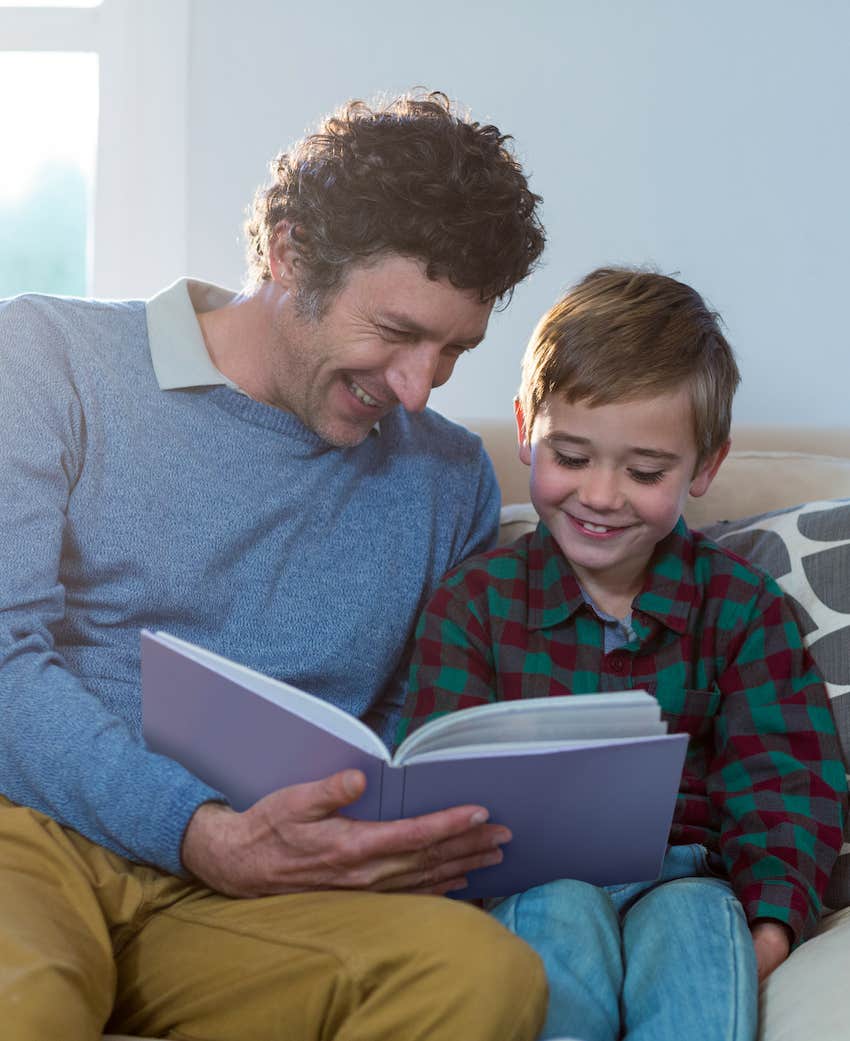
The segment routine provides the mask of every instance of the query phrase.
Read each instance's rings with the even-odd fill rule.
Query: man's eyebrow
[[[408,316],[390,311],[385,311],[376,319],[379,324],[387,324],[397,328],[402,331],[411,333],[423,338],[433,336],[433,332]],[[483,341],[485,335],[481,334],[466,339],[460,338],[455,342],[470,349],[475,347]]]
[[[681,456],[676,453],[659,449],[647,448],[636,446],[629,446],[626,450],[627,454],[634,455],[660,462],[671,464],[679,463]],[[544,440],[550,443],[562,442],[580,447],[589,446],[593,443],[590,439],[570,434],[564,431],[555,431],[545,436]]]

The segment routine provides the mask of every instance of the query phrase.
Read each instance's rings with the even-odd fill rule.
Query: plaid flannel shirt
[[[771,578],[680,522],[657,548],[646,583],[633,603],[634,640],[605,654],[602,622],[584,598],[572,569],[543,523],[510,546],[471,558],[448,575],[420,617],[400,735],[443,713],[491,701],[644,688],[657,698],[670,731],[688,731],[690,740],[670,836],[671,844],[700,843],[721,854],[730,879],[750,922],[764,917],[786,923],[799,940],[816,925],[826,884],[841,842],[846,795],[845,771],[825,688],[806,649],[787,598]]]

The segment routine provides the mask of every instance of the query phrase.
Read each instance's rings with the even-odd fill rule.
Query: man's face
[[[531,466],[531,497],[535,507],[588,592],[595,597],[631,598],[640,591],[654,547],[673,530],[689,494],[704,495],[725,454],[725,448],[697,468],[697,450],[693,432],[692,407],[687,387],[654,397],[591,407],[581,402],[570,404],[558,394],[547,398],[534,421],[530,446],[527,442],[524,419],[518,407],[521,459]]]
[[[493,303],[482,303],[475,291],[457,289],[444,279],[430,280],[421,261],[397,255],[391,255],[352,267],[341,289],[334,294],[321,318],[315,319],[299,314],[295,296],[297,285],[282,293],[276,305],[273,336],[264,361],[263,400],[292,412],[327,442],[340,447],[356,445],[366,438],[374,424],[400,404],[413,413],[425,408],[432,388],[447,382],[460,355],[480,343],[485,333]]]

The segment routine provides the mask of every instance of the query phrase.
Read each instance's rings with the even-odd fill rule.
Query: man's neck
[[[225,306],[196,314],[209,356],[218,371],[251,396],[262,400],[261,374],[264,370],[262,360],[269,348],[269,330],[272,323],[270,294],[264,286],[254,293],[237,295]]]

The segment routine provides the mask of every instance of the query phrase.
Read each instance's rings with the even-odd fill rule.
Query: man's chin
[[[370,425],[350,423],[337,423],[314,427],[314,432],[327,443],[333,447],[341,449],[356,447],[364,442],[370,434],[375,424]]]

